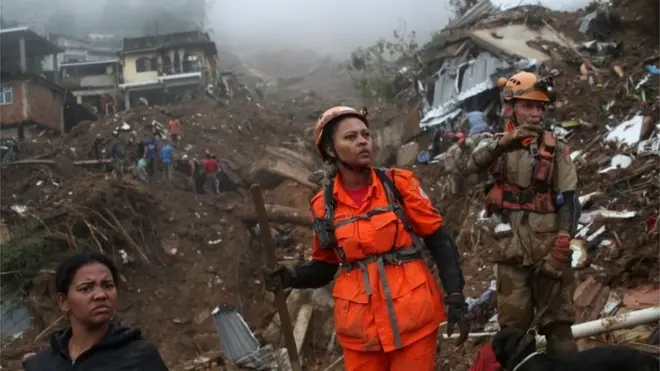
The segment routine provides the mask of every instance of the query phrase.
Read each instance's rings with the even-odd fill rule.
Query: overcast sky
[[[419,43],[427,41],[432,33],[441,30],[451,16],[446,0],[206,0],[211,6],[207,13],[208,23],[204,26],[212,28],[215,40],[222,44],[227,44],[236,50],[255,51],[260,49],[275,50],[284,48],[297,49],[311,49],[323,54],[346,54],[359,46],[370,45],[380,38],[390,38],[394,29],[402,29],[404,20],[408,31],[416,30]],[[152,14],[144,9],[163,8],[177,14],[194,8],[205,0],[20,0],[0,0],[2,11],[6,17],[29,21],[31,26],[45,23],[53,12],[59,11],[65,14],[68,9],[74,9],[77,14],[76,24],[94,24],[107,17],[113,6],[125,8],[134,16]],[[506,6],[541,3],[557,10],[573,10],[587,4],[590,0],[490,0],[496,6]],[[118,16],[123,19],[121,12],[116,12]]]
[[[209,16],[209,26],[213,29],[216,36],[233,45],[242,44],[251,47],[271,48],[292,47],[307,48],[330,53],[350,51],[359,46],[372,43],[380,37],[391,37],[392,30],[402,27],[402,21],[406,22],[408,30],[416,30],[420,39],[427,39],[433,31],[439,31],[447,22],[450,13],[444,0],[256,0],[217,0]]]

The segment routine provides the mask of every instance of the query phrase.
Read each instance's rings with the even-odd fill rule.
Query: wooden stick
[[[329,371],[331,370],[342,362],[344,358],[343,354],[342,356],[341,356],[333,362],[326,368],[322,371]]]
[[[92,227],[87,220],[83,219],[83,221],[89,229],[90,233],[91,236],[96,243],[99,248],[100,252],[103,254],[105,254],[104,250],[100,242],[97,238]]]
[[[33,339],[32,344],[35,344],[42,336],[48,332],[60,322],[64,317],[64,315],[60,315],[55,321],[48,326]]]
[[[274,268],[277,266],[277,258],[275,252],[275,244],[271,234],[266,210],[261,189],[259,184],[253,184],[250,188],[258,220],[261,240],[264,248],[267,266]],[[281,326],[281,331],[283,335],[291,366],[293,371],[302,371],[294,337],[292,324],[289,315],[286,302],[286,297],[281,287],[278,287],[275,293],[275,305],[278,310]]]

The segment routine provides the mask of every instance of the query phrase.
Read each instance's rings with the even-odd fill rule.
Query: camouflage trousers
[[[553,355],[569,353],[578,350],[572,336],[571,326],[574,322],[575,313],[573,299],[575,287],[573,274],[566,274],[564,280],[553,280],[537,274],[534,267],[524,267],[511,264],[499,263],[497,267],[497,292],[498,320],[501,327],[514,327],[526,331],[531,327],[536,311],[546,308],[537,325],[540,333],[546,336],[547,342],[547,353]],[[552,296],[553,285],[560,285],[556,293]]]

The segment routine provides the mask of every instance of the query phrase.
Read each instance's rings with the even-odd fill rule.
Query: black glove
[[[270,268],[263,268],[264,280],[265,287],[268,291],[275,292],[278,288],[285,289],[291,287],[292,282],[295,275],[295,271],[280,265],[274,269]]]
[[[445,304],[447,308],[447,335],[450,336],[454,333],[454,325],[458,326],[460,336],[459,337],[456,343],[457,346],[461,345],[467,338],[471,328],[471,320],[468,311],[468,306],[462,293],[452,293],[445,297]]]

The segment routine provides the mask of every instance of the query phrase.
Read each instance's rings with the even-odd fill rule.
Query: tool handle
[[[271,234],[266,210],[261,189],[259,184],[253,184],[250,188],[259,225],[261,241],[265,252],[267,266],[273,268],[277,267],[277,258],[275,252],[275,244]],[[278,311],[281,325],[281,330],[288,353],[290,363],[293,371],[302,371],[293,333],[293,328],[286,304],[286,297],[281,287],[275,291],[275,305]]]

